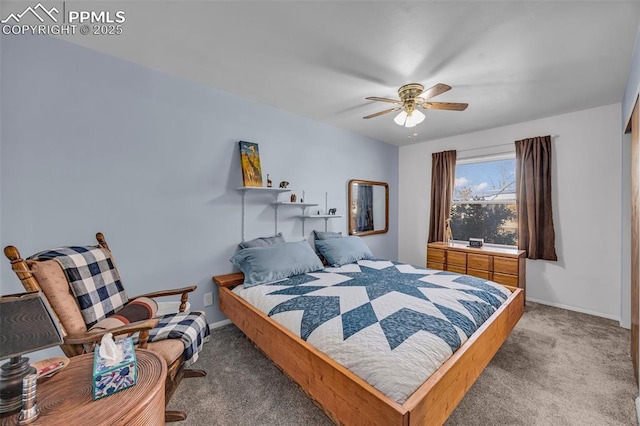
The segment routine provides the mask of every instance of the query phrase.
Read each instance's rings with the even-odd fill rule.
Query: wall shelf
[[[320,204],[314,203],[295,202],[283,201],[278,201],[278,194],[293,191],[287,188],[251,187],[242,186],[236,189],[242,192],[242,241],[245,241],[246,217],[246,196],[248,192],[266,194],[270,194],[274,196],[274,201],[270,203],[274,208],[275,212],[275,235],[278,235],[278,211],[280,207],[298,207],[302,209],[302,215],[293,216],[302,220],[302,236],[305,237],[305,221],[309,219],[324,219],[325,223],[325,231],[327,231],[327,223],[329,219],[338,218],[342,218],[342,215],[314,214],[305,214],[306,208],[318,206]]]
[[[305,214],[302,215],[296,216],[302,220],[302,232],[303,238],[305,235],[305,221],[309,219],[324,219],[325,225],[325,232],[327,231],[328,227],[328,221],[329,219],[338,218],[342,218],[342,215],[327,215],[329,214],[322,215],[304,215]]]
[[[275,202],[271,204],[277,207],[280,206],[297,206],[303,208],[314,206],[318,206],[318,204],[316,203],[307,203],[287,202]]]
[[[303,215],[306,208],[313,206],[318,206],[318,203],[305,203],[301,202],[299,203],[295,202],[278,201],[271,203],[275,209],[275,233],[277,236],[278,230],[278,211],[279,207],[284,206],[293,206],[301,208]],[[303,229],[304,227],[304,221],[303,223]],[[303,235],[304,237],[304,230]]]
[[[238,187],[237,190],[245,192],[260,192],[269,193],[269,192],[277,194],[285,192],[290,192],[291,190],[292,189],[284,188],[262,187],[251,187],[241,186],[243,187]]]
[[[289,192],[292,190],[285,188],[261,187],[251,187],[243,186],[236,189],[242,192],[242,226],[241,235],[242,241],[245,241],[246,217],[246,194],[250,192],[267,194],[271,194],[275,197],[274,202],[278,204],[277,198],[280,193]],[[276,230],[275,234],[277,234],[277,207],[275,216],[276,220]]]

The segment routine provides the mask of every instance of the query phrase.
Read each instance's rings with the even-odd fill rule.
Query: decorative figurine
[[[331,208],[328,210],[328,214],[331,215],[335,215],[337,210],[337,208]]]
[[[272,187],[272,181],[269,176],[269,174],[267,174],[267,187],[270,188]]]
[[[290,201],[293,202],[295,202],[297,197],[296,197],[295,193],[292,193],[290,197]]]
[[[304,201],[305,196],[305,192],[303,189],[302,197],[300,198],[300,202],[303,203]]]
[[[285,181],[281,181],[279,185],[280,188],[287,188],[287,187],[289,184],[289,182]]]
[[[446,222],[445,229],[445,234],[444,241],[447,245],[451,244],[451,243],[453,239],[451,227],[450,225],[451,219],[449,218],[450,219],[446,219],[445,224]]]

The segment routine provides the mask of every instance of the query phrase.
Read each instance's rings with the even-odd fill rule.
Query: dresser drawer
[[[510,258],[504,257],[494,256],[494,272],[499,273],[515,275],[518,275],[518,258]]]
[[[486,271],[490,271],[490,257],[487,255],[469,254],[467,259],[468,263],[468,268],[481,270]]]
[[[464,274],[486,280],[491,280],[506,286],[525,289],[526,285],[525,251],[512,248],[494,248],[487,246],[480,249],[467,247],[466,243],[455,243],[433,242],[427,244],[426,264],[429,269],[443,270],[458,274]]]
[[[518,287],[518,276],[516,275],[511,275],[499,273],[494,273],[493,276],[493,281],[494,281],[500,284],[508,285],[514,287]]]
[[[427,261],[427,268],[431,269],[444,270],[445,270],[444,264],[442,263]]]
[[[445,251],[440,249],[429,248],[427,252],[427,262],[434,262],[444,264],[445,262]]]
[[[448,271],[462,274],[466,274],[466,268],[463,266],[448,264],[447,263],[446,270]]]
[[[467,274],[473,276],[489,280],[490,278],[490,272],[485,270],[481,270],[473,269],[471,267],[467,268]]]
[[[467,263],[467,254],[465,253],[454,251],[448,251],[447,258],[447,264],[449,264],[461,266],[466,267]]]

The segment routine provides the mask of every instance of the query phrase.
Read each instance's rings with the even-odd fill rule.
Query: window
[[[485,243],[512,246],[517,245],[517,210],[515,188],[515,154],[504,155],[472,159],[459,159],[456,164],[454,193],[451,214],[451,228],[454,240],[467,241],[471,238],[483,238]]]

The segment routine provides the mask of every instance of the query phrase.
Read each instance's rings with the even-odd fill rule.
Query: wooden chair
[[[88,332],[77,302],[62,268],[56,260],[39,261],[23,260],[17,248],[13,246],[7,246],[3,251],[10,261],[13,269],[27,291],[41,291],[47,298],[60,323],[65,334],[64,341],[61,347],[66,356],[73,357],[93,350],[93,344],[99,341],[105,333],[111,332],[114,336],[139,332],[139,347],[157,352],[167,362],[168,370],[165,386],[165,404],[167,404],[183,377],[202,377],[207,374],[204,370],[184,369],[184,343],[179,339],[168,339],[155,342],[148,342],[149,331],[159,323],[157,318],[131,323],[114,329]],[[189,293],[195,290],[196,285],[173,290],[164,290],[137,296],[141,297],[156,298],[175,295],[181,295],[180,313],[186,309]],[[165,422],[186,420],[187,414],[181,411],[165,411]],[[111,252],[102,233],[97,233],[98,246]]]

